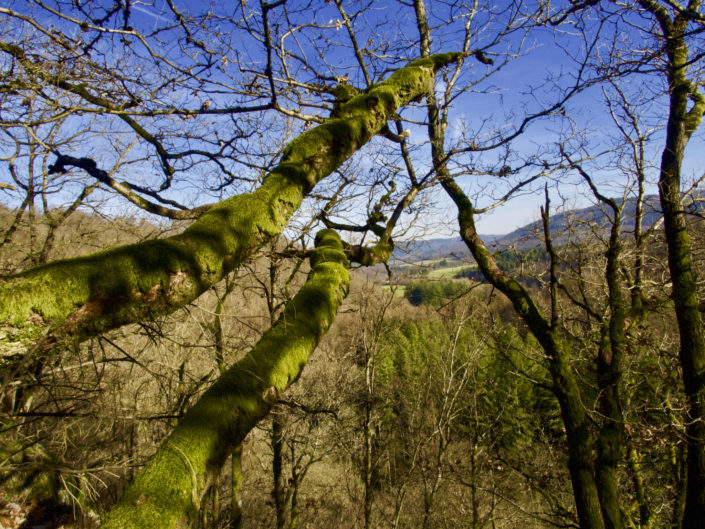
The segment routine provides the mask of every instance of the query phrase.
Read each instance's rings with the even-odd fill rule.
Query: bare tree
[[[54,263],[7,278],[1,285],[5,302],[1,316],[6,325],[29,332],[25,354],[15,354],[15,362],[4,360],[11,374],[22,375],[37,354],[44,358],[70,341],[80,341],[126,323],[146,321],[175,310],[201,295],[284,229],[295,210],[313,187],[383,128],[399,106],[421,96],[437,69],[458,58],[456,53],[419,61],[339,107],[335,117],[303,133],[286,147],[277,166],[269,169],[256,191],[234,196],[214,206],[187,209],[144,187],[117,182],[93,159],[59,153],[49,173],[59,174],[76,167],[146,210],[176,219],[200,217],[177,236]],[[224,374],[188,412],[105,521],[105,526],[139,526],[152,516],[155,524],[176,525],[182,517],[193,520],[229,449],[238,446],[247,431],[268,411],[280,392],[298,377],[306,359],[295,356],[311,349],[332,320],[348,275],[338,270],[346,260],[331,234],[320,237],[322,247],[311,255],[313,271],[308,282],[254,352]],[[162,111],[152,108],[132,113],[133,100],[115,103],[120,97],[131,98],[127,79],[111,78],[88,59],[105,38],[135,39],[155,62],[198,84],[200,78],[150,48],[146,38],[129,27],[127,8],[103,13],[103,18],[84,12],[88,29],[96,38],[85,46],[64,35],[47,33],[47,53],[66,48],[71,58],[45,57],[14,43],[2,43],[8,68],[23,71],[22,88],[52,100],[44,91],[67,93],[79,102],[72,110],[79,114],[93,111],[116,117],[156,151],[163,177],[161,192],[173,186],[176,160],[203,155],[189,150],[171,157],[160,138],[146,131],[136,119],[159,118]],[[193,36],[174,6],[170,6],[185,35],[184,41],[209,54]],[[40,32],[43,28],[26,15],[3,8],[3,14]],[[193,112],[187,108],[166,112],[166,116],[210,115],[208,105],[201,105]],[[102,73],[107,96],[80,82],[82,75],[100,83]],[[84,26],[61,10],[53,14],[68,25]],[[227,404],[228,378],[238,387],[233,403]],[[264,5],[261,15],[266,36],[269,12],[277,6]],[[266,55],[271,58],[270,39],[265,36]],[[123,15],[120,28],[114,27],[118,11]],[[160,104],[158,95],[150,95],[150,105]],[[242,108],[229,108],[228,115],[244,112]],[[253,384],[251,396],[242,392],[248,384]],[[264,78],[274,83],[269,65]],[[74,70],[62,70],[71,62],[77,63]],[[161,509],[165,492],[169,509]],[[268,107],[276,108],[274,91]],[[169,90],[181,84],[177,75]],[[202,444],[211,437],[211,449]],[[204,68],[214,66],[207,57]],[[271,378],[266,388],[258,386]]]

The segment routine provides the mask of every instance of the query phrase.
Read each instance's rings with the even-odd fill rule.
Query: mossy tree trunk
[[[618,487],[619,465],[624,459],[624,448],[625,442],[622,407],[621,385],[627,340],[625,331],[627,304],[622,292],[622,246],[621,239],[624,204],[620,206],[616,200],[605,196],[599,191],[592,178],[580,165],[572,162],[566,153],[561,152],[573,169],[578,171],[590,188],[596,200],[612,211],[611,226],[605,253],[606,262],[604,276],[607,289],[607,316],[593,311],[592,317],[599,323],[600,336],[596,358],[598,395],[596,404],[600,413],[601,423],[597,433],[595,469],[595,480],[606,529],[621,529],[624,524]],[[551,258],[551,282],[554,289],[557,282],[555,267],[556,256],[550,241],[550,221],[547,195],[546,207],[542,212],[543,221],[547,244]],[[641,208],[642,193],[637,199],[637,209]],[[552,303],[554,307],[558,303],[552,291]],[[640,265],[638,260],[636,264],[638,274]]]
[[[568,444],[568,464],[579,521],[581,529],[604,529],[604,525],[593,463],[592,438],[589,421],[578,384],[572,370],[567,344],[562,339],[558,330],[549,324],[527,292],[517,281],[500,270],[489,251],[481,240],[475,229],[472,203],[459,186],[450,177],[441,181],[444,188],[454,201],[459,211],[459,221],[461,237],[469,248],[486,279],[509,299],[515,309],[539,342],[549,358],[549,369],[553,382],[552,388],[559,404]]]
[[[20,328],[24,333],[23,349],[0,343],[0,354],[11,352],[14,359],[14,375],[20,376],[29,351],[43,355],[67,340],[76,342],[125,324],[147,320],[173,311],[197,298],[284,229],[295,210],[312,188],[385,127],[399,107],[421,97],[431,88],[435,71],[460,57],[456,52],[418,59],[340,107],[335,117],[296,138],[284,150],[279,165],[266,176],[257,191],[229,198],[209,209],[180,235],[112,249],[81,257],[53,262],[0,280],[0,325]],[[240,444],[248,431],[267,413],[278,397],[299,375],[308,355],[332,321],[347,285],[346,259],[336,234],[323,235],[311,259],[313,268],[306,285],[287,307],[279,321],[244,359],[225,372],[178,424],[105,519],[104,527],[187,527],[195,521],[204,495],[226,458]]]
[[[259,420],[266,416],[279,397],[300,375],[310,354],[333,321],[348,288],[349,278],[347,259],[337,233],[325,229],[316,237],[316,247],[311,256],[311,270],[305,284],[289,304],[278,321],[246,356],[225,372],[185,415],[125,492],[119,503],[109,512],[101,527],[108,529],[152,528],[159,529],[190,527],[197,517],[203,496],[219,473],[227,458]]]
[[[567,435],[569,459],[569,469],[581,529],[605,529],[595,478],[592,449],[592,440],[589,419],[583,405],[581,393],[572,369],[567,347],[556,328],[551,325],[541,313],[526,290],[515,280],[500,270],[495,261],[477,233],[474,222],[474,209],[471,201],[453,179],[445,164],[447,159],[444,147],[446,123],[435,97],[435,91],[430,90],[427,96],[428,134],[430,140],[433,166],[442,186],[457,207],[460,236],[475,258],[479,268],[490,283],[508,298],[544,349],[549,359],[549,369],[553,379],[553,389],[558,401]],[[429,30],[423,0],[414,0],[422,56],[428,56],[430,52]]]
[[[620,237],[622,212],[613,199],[605,199],[612,208],[614,214],[606,256],[607,260],[605,274],[608,292],[609,317],[602,321],[602,337],[598,348],[597,369],[599,395],[597,404],[603,420],[597,439],[596,482],[606,529],[619,529],[623,526],[618,487],[619,464],[624,460],[623,446],[625,441],[622,409],[621,384],[626,346],[625,325],[625,301],[622,294],[622,286],[620,278],[620,260],[621,248]]]
[[[270,172],[256,191],[227,199],[211,208],[178,236],[116,248],[77,258],[52,262],[0,280],[0,324],[23,328],[30,336],[24,349],[39,353],[51,350],[56,343],[68,339],[79,341],[104,331],[171,312],[192,301],[253,255],[255,251],[283,230],[291,216],[314,186],[338,167],[383,128],[399,107],[423,96],[428,90],[438,69],[458,58],[459,54],[449,53],[417,60],[398,70],[387,79],[342,105],[336,117],[300,135],[285,148],[279,165]],[[21,356],[15,344],[9,349],[0,342],[0,352]],[[32,339],[41,335],[41,344],[36,347]]]
[[[666,146],[663,152],[659,184],[661,206],[663,211],[669,266],[672,282],[672,292],[680,336],[680,359],[687,402],[686,434],[688,441],[688,481],[683,528],[701,527],[705,516],[705,418],[705,331],[699,307],[695,273],[692,266],[692,242],[688,232],[680,188],[680,171],[684,148],[689,135],[686,122],[687,94],[681,89],[674,89],[671,94],[671,113],[668,120]],[[702,99],[695,108],[701,118],[705,103]]]
[[[669,90],[669,112],[666,127],[666,141],[661,160],[659,183],[659,195],[664,218],[664,228],[668,251],[668,260],[672,284],[672,296],[679,328],[680,344],[680,359],[687,402],[686,419],[687,459],[687,486],[682,525],[684,529],[701,528],[705,517],[705,327],[700,311],[695,273],[692,262],[692,241],[688,231],[681,192],[681,168],[686,147],[692,135],[700,125],[705,108],[705,97],[698,90],[698,86],[687,78],[688,66],[692,60],[686,42],[689,24],[699,16],[700,0],[692,0],[687,3],[687,9],[674,9],[674,16],[670,15],[668,8],[654,0],[639,0],[640,5],[655,17],[665,48],[665,69]]]

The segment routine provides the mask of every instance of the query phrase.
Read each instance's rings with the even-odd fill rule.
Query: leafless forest
[[[705,519],[705,386],[703,148],[705,13],[700,2],[587,0],[485,3],[450,0],[277,0],[272,2],[11,0],[0,8],[0,528],[461,528],[698,529]],[[425,239],[442,234],[464,249],[419,257]],[[505,239],[482,235],[508,231],[525,210],[524,227]]]

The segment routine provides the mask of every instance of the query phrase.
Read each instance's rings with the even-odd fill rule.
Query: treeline
[[[414,306],[426,305],[437,307],[450,300],[467,292],[469,287],[467,282],[448,279],[431,279],[423,278],[410,281],[406,286],[404,292],[404,297]],[[536,246],[522,251],[510,250],[504,250],[496,253],[495,257],[497,264],[502,271],[509,272],[517,269],[524,265],[546,262],[549,258],[548,253],[544,247]],[[455,274],[455,279],[469,279],[476,282],[486,283],[484,275],[475,267],[466,267]],[[538,285],[538,280],[523,276],[522,282],[534,286]]]
[[[406,286],[404,292],[404,296],[413,306],[426,305],[437,307],[448,300],[466,292],[468,288],[468,283],[450,280],[433,280],[421,279],[409,282]]]

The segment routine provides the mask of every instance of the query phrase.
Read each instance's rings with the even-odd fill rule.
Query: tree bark
[[[580,165],[575,164],[564,154],[573,168],[578,170],[590,187],[596,199],[612,210],[613,217],[605,255],[606,259],[605,278],[608,293],[607,298],[608,317],[597,316],[600,326],[600,337],[596,362],[598,391],[597,404],[602,420],[597,437],[597,452],[595,464],[595,480],[604,522],[606,529],[622,529],[623,519],[618,484],[619,465],[624,458],[623,447],[625,443],[622,410],[622,399],[620,389],[626,346],[626,304],[622,291],[622,283],[620,271],[622,218],[623,208],[613,199],[607,197],[599,192],[592,179]],[[544,230],[549,231],[549,216],[544,212]],[[641,195],[637,207],[640,208]],[[552,274],[552,284],[556,283]]]
[[[365,369],[366,389],[364,407],[363,431],[364,439],[364,468],[363,472],[364,478],[364,529],[371,529],[372,525],[372,509],[374,500],[373,469],[374,464],[373,443],[373,433],[372,422],[374,395],[374,353],[367,347],[365,347]]]
[[[650,503],[647,499],[645,488],[642,475],[643,471],[640,459],[636,449],[632,446],[629,446],[626,459],[634,489],[635,498],[639,509],[639,529],[650,529],[653,519],[653,514]],[[681,527],[679,522],[676,527]]]
[[[673,472],[676,478],[675,488],[674,501],[671,519],[671,529],[680,529],[683,524],[683,519],[686,501],[687,483],[687,448],[683,445],[671,448],[671,456]]]
[[[311,256],[311,271],[305,284],[289,304],[278,321],[246,356],[223,374],[186,414],[125,492],[119,503],[110,511],[101,527],[105,529],[169,528],[185,528],[190,526],[197,516],[203,495],[218,475],[221,467],[234,448],[240,445],[247,434],[270,410],[282,392],[298,379],[309,356],[331,324],[348,289],[349,277],[346,258],[338,235],[331,230],[324,230],[316,236],[316,247]]]
[[[599,390],[598,407],[603,418],[603,423],[598,434],[596,468],[596,483],[606,529],[622,529],[621,505],[618,488],[618,467],[624,456],[623,452],[624,436],[620,390],[623,360],[626,346],[625,327],[625,307],[619,275],[621,215],[621,211],[613,201],[609,201],[613,207],[614,217],[607,252],[607,261],[605,274],[608,290],[609,319],[603,323],[602,337],[598,352],[597,365],[598,386]]]
[[[663,153],[659,186],[661,204],[664,216],[664,225],[668,251],[669,266],[672,282],[672,292],[680,336],[680,360],[687,403],[686,435],[688,442],[687,464],[688,470],[686,501],[683,523],[683,529],[695,529],[701,527],[705,516],[705,418],[705,331],[698,305],[698,297],[691,255],[692,242],[687,229],[680,192],[680,168],[682,156],[683,126],[673,114],[678,113],[676,95],[672,95],[671,115],[667,129],[667,146]]]
[[[545,350],[550,359],[550,371],[553,378],[554,392],[558,399],[567,436],[569,452],[569,468],[581,529],[605,529],[595,479],[592,452],[592,441],[588,419],[583,406],[579,387],[570,367],[569,356],[565,345],[540,312],[526,291],[519,283],[502,272],[481,240],[475,229],[472,203],[450,175],[445,162],[444,141],[446,122],[441,116],[434,92],[432,88],[426,95],[429,137],[431,145],[432,162],[442,186],[457,207],[459,227],[461,237],[473,255],[480,269],[490,283],[507,297]],[[421,56],[430,55],[429,31],[423,0],[414,0],[414,4],[420,38]]]
[[[282,415],[284,411],[280,409],[272,413],[272,430],[271,434],[272,460],[272,469],[273,485],[272,494],[274,503],[276,519],[276,529],[284,529],[286,522],[287,498],[285,490],[283,471],[283,449],[284,447],[283,434],[284,425]]]
[[[242,474],[242,445],[238,445],[232,452],[231,458],[231,509],[229,529],[240,529],[242,525],[242,499],[241,490],[243,477]]]
[[[640,4],[655,17],[665,42],[666,60],[665,70],[669,88],[669,111],[666,129],[666,142],[662,154],[659,179],[659,194],[664,220],[664,229],[668,252],[668,260],[672,284],[672,293],[680,337],[680,360],[686,397],[687,479],[685,508],[682,521],[682,529],[696,529],[702,526],[705,514],[705,329],[699,307],[695,273],[692,263],[692,241],[688,232],[681,192],[681,168],[686,147],[692,135],[699,126],[705,111],[705,98],[687,77],[689,53],[685,38],[691,17],[700,7],[700,0],[690,0],[687,10],[679,10],[672,19],[667,9],[653,0],[640,0]],[[689,110],[689,99],[693,104]]]

